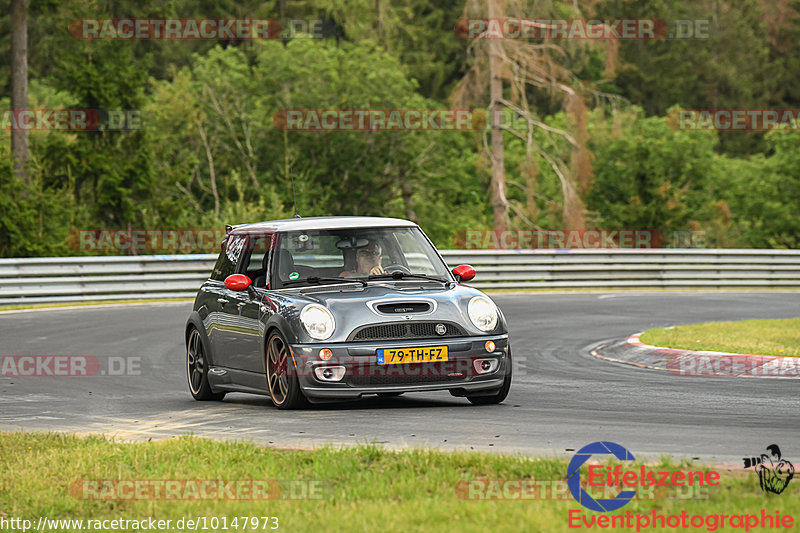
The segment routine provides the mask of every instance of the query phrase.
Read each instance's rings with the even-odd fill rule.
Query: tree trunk
[[[409,181],[407,178],[403,180],[401,187],[401,192],[405,208],[405,215],[407,219],[412,221],[417,222],[417,216],[414,209],[413,196],[413,191]]]
[[[206,152],[209,169],[210,184],[213,198],[214,200],[214,211],[215,217],[219,217],[220,205],[220,201],[217,187],[215,167],[213,156],[211,149],[204,126],[200,123],[198,126],[198,132]]]
[[[375,4],[377,19],[377,28],[378,38],[381,45],[386,49],[386,43],[384,37],[384,32],[382,15],[381,4],[381,0],[375,0]]]
[[[28,75],[27,52],[27,24],[26,20],[27,0],[11,0],[11,106],[12,110],[27,109],[28,105]],[[12,130],[11,137],[11,145],[15,175],[25,183],[26,192],[29,186],[29,179],[26,167],[29,156],[29,144],[28,131],[18,127]]]
[[[494,230],[506,230],[508,204],[505,192],[506,187],[505,182],[504,153],[502,123],[502,107],[501,103],[503,91],[501,75],[501,42],[497,39],[489,39],[491,128],[491,156],[492,176],[491,181]],[[497,11],[497,0],[489,0],[488,5],[489,18],[493,19],[501,15]]]

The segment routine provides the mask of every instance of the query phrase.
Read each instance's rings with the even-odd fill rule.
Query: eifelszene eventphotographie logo
[[[624,506],[636,495],[636,491],[620,491],[614,499],[595,499],[581,486],[580,473],[580,467],[594,455],[610,454],[622,461],[635,461],[634,456],[627,449],[616,443],[605,441],[599,441],[587,445],[578,450],[571,460],[568,466],[567,481],[570,492],[577,502],[588,509],[601,512],[606,512],[616,510]],[[592,477],[590,466],[590,478]]]
[[[760,487],[764,492],[776,494],[781,494],[786,488],[794,475],[794,465],[789,461],[782,458],[780,447],[776,444],[771,444],[765,448],[769,453],[762,454],[758,457],[743,458],[744,466],[745,469],[752,468],[758,474]]]
[[[713,470],[703,471],[658,470],[643,464],[636,465],[631,468],[625,468],[620,464],[588,464],[586,479],[581,480],[580,468],[595,456],[605,455],[620,462],[635,462],[635,456],[624,447],[616,443],[608,441],[597,441],[584,446],[575,453],[568,466],[567,477],[567,485],[574,499],[584,507],[591,510],[604,513],[620,509],[636,497],[637,491],[632,489],[671,488],[693,488],[719,485],[721,477],[719,472]],[[620,491],[612,498],[606,497],[609,491],[613,494],[616,488],[629,489]],[[602,490],[603,497],[595,497],[590,491]]]

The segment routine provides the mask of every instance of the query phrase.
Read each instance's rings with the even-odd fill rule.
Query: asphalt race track
[[[125,439],[163,438],[190,433],[217,438],[244,439],[266,444],[304,447],[326,443],[345,444],[380,442],[389,447],[414,446],[562,455],[598,439],[618,442],[637,455],[656,456],[663,453],[702,460],[730,461],[761,453],[768,444],[778,443],[787,458],[800,461],[800,380],[781,379],[681,377],[595,359],[587,353],[595,344],[656,326],[709,321],[800,316],[800,293],[754,292],[621,292],[599,293],[493,295],[509,320],[515,365],[515,379],[508,399],[502,405],[477,407],[446,392],[409,395],[394,399],[372,398],[360,402],[317,406],[303,412],[276,411],[267,397],[230,393],[222,403],[194,402],[185,384],[183,326],[192,304],[176,303],[0,313],[0,355],[93,355],[104,365],[108,357],[141,362],[129,375],[111,375],[103,370],[93,377],[0,377],[0,429],[99,432]]]

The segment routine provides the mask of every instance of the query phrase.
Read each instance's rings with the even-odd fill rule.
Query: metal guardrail
[[[27,303],[50,303],[129,299],[192,298],[211,271],[216,261],[216,254],[191,255],[109,256],[30,258],[0,259],[0,305]]]
[[[446,250],[441,253],[450,266],[471,263],[479,272],[469,285],[482,289],[578,288],[800,288],[800,250],[652,249],[571,249],[567,250]],[[176,255],[33,258],[0,259],[0,304],[75,302],[94,300],[149,299],[176,297],[192,298],[213,267],[217,255]]]

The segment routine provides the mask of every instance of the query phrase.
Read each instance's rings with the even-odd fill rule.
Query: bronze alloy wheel
[[[270,335],[267,346],[266,367],[269,393],[274,405],[280,409],[294,409],[305,405],[306,400],[300,389],[298,379],[294,370],[294,363],[291,356],[289,347],[280,333],[276,332]]]

